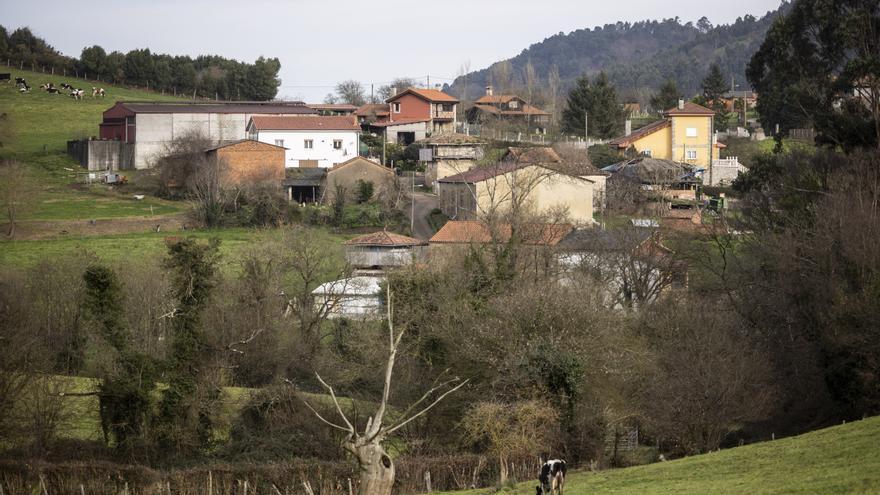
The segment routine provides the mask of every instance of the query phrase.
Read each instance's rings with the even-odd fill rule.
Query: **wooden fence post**
[[[425,470],[427,471],[424,474],[424,478],[426,486],[426,491],[430,493],[432,490],[431,478],[431,474],[429,470]]]
[[[214,494],[213,493],[212,473],[209,469],[208,474],[208,480],[207,485],[208,483],[208,489],[207,493],[210,495]]]

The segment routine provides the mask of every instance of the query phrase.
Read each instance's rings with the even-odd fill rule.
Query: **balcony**
[[[438,120],[453,120],[455,117],[455,112],[451,110],[449,111],[444,111],[438,109],[433,112],[433,119]]]

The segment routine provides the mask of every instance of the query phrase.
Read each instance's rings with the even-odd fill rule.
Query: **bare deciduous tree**
[[[478,443],[485,442],[489,451],[499,462],[499,483],[504,484],[508,482],[509,460],[514,456],[545,451],[549,451],[558,426],[558,412],[548,404],[533,400],[529,400],[510,404],[495,402],[482,402],[475,405],[465,414],[461,424],[466,436],[471,442]]]
[[[32,202],[34,186],[27,168],[19,162],[10,160],[0,163],[0,205],[3,209],[7,222],[7,237],[14,237],[18,221],[20,216]]]
[[[335,88],[336,96],[336,103],[345,103],[357,106],[360,106],[366,103],[366,97],[363,85],[359,82],[352,79],[351,79],[338,82]]]
[[[358,429],[346,415],[332,386],[328,384],[316,373],[317,379],[329,393],[341,421],[342,425],[327,419],[305,400],[307,407],[324,423],[347,434],[343,447],[356,458],[360,469],[360,481],[358,493],[362,495],[391,495],[395,472],[393,460],[386,452],[383,444],[388,437],[427,412],[449,395],[464,386],[469,381],[456,378],[442,380],[442,375],[435,380],[434,385],[399,415],[397,419],[386,424],[386,415],[389,405],[394,367],[406,328],[395,334],[392,315],[393,307],[392,292],[389,285],[387,293],[388,353],[385,369],[382,395],[374,415],[370,416],[362,429]]]

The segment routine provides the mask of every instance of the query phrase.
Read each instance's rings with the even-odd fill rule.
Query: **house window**
[[[307,140],[304,140],[304,148],[307,149],[313,149],[313,140],[309,139],[305,139]]]
[[[396,103],[392,103],[392,109],[394,113],[400,113],[401,111],[401,106],[399,102],[394,102]]]
[[[652,151],[649,149],[645,149],[641,151],[641,153],[642,155],[650,157],[652,156]]]
[[[686,150],[686,159],[689,160],[696,160],[697,158],[697,151],[695,150]]]
[[[518,108],[518,102],[515,100],[513,100],[509,102],[509,108],[514,109]]]
[[[284,140],[282,139],[275,139],[274,141],[276,146],[283,147],[284,147]]]
[[[342,140],[340,139],[334,139],[333,142],[333,148],[337,150],[342,149]]]
[[[442,111],[446,112],[450,112],[453,111],[454,107],[454,105],[452,104],[442,104],[441,109],[442,107]]]
[[[688,127],[687,129],[686,127],[686,137],[697,137],[697,129],[692,127]]]

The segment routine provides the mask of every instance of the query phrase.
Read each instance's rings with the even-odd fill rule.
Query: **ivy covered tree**
[[[681,97],[681,93],[678,89],[677,85],[674,79],[667,79],[658,92],[651,97],[650,102],[652,109],[656,112],[662,112],[674,108]]]
[[[790,14],[775,20],[764,41],[749,63],[747,77],[758,95],[757,109],[765,127],[771,130],[779,125],[779,137],[793,128],[812,127],[817,131],[817,142],[847,150],[865,147],[880,147],[880,26],[880,5],[874,0],[802,0],[794,3]]]
[[[600,72],[592,83],[586,75],[579,78],[576,85],[569,94],[566,107],[563,111],[562,118],[563,128],[566,133],[584,135],[585,124],[588,126],[589,136],[601,138],[611,138],[620,134],[623,130],[623,124],[627,113],[618,101],[616,91],[604,72]]]
[[[715,112],[714,121],[714,130],[723,131],[727,130],[727,119],[726,110],[721,96],[727,91],[728,87],[725,77],[718,64],[712,64],[709,69],[707,75],[703,80],[702,85],[703,91],[702,95],[705,100],[707,105]]]
[[[160,403],[156,420],[161,446],[167,451],[182,454],[197,452],[211,444],[214,406],[219,396],[219,389],[210,381],[211,351],[202,324],[202,313],[214,288],[218,257],[219,241],[215,239],[207,243],[202,243],[193,238],[188,238],[169,245],[169,255],[165,265],[172,273],[172,294],[175,305],[172,316],[172,337],[166,369],[167,388]]]
[[[131,453],[141,441],[152,405],[152,393],[155,387],[157,378],[155,362],[152,358],[137,351],[132,345],[132,333],[126,322],[123,291],[116,275],[111,269],[97,264],[86,269],[84,275],[85,287],[84,308],[95,323],[101,337],[115,353],[111,365],[101,371],[102,378],[98,393],[101,424],[106,443],[113,443],[118,450]]]

